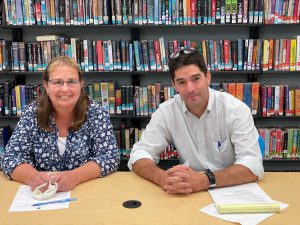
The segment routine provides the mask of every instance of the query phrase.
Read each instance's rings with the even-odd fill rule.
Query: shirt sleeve
[[[231,140],[235,148],[236,158],[235,164],[240,164],[245,166],[248,168],[257,176],[259,180],[263,178],[264,174],[264,170],[262,161],[262,157],[258,141],[258,136],[259,138],[258,132],[254,124],[253,118],[249,107],[243,104],[239,109],[234,112],[232,119],[232,133]]]
[[[1,164],[2,164],[2,168],[6,176],[11,180],[11,174],[16,167],[23,163],[28,163],[34,167],[33,159],[32,146],[31,138],[32,136],[32,129],[33,123],[35,116],[31,107],[25,108],[19,121],[13,132],[13,133],[8,143],[5,148],[5,150]]]
[[[143,132],[139,141],[133,145],[133,148],[130,154],[130,158],[128,162],[128,166],[131,171],[132,169],[132,165],[137,161],[144,158],[150,159],[158,163],[160,158],[160,155],[166,148],[171,141],[171,137],[170,133],[167,128],[167,123],[164,118],[163,113],[159,107],[152,115],[152,117],[149,123],[146,128]]]
[[[105,176],[113,172],[117,171],[120,161],[120,154],[119,150],[117,146],[115,137],[108,113],[101,107],[98,108],[93,111],[93,115],[90,119],[92,137],[91,144],[91,155],[89,159],[91,161],[95,161],[99,165],[101,169],[100,176]]]

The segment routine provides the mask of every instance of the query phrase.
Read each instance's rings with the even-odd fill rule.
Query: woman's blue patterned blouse
[[[87,113],[87,118],[80,129],[76,131],[69,131],[66,144],[66,149],[62,157],[59,153],[57,142],[58,138],[58,130],[55,126],[53,118],[51,126],[55,127],[55,131],[51,132],[45,131],[40,129],[37,123],[37,107],[36,103],[32,103],[26,106],[18,123],[6,147],[3,157],[2,164],[2,168],[6,176],[11,179],[10,175],[17,166],[23,163],[29,163],[39,171],[60,171],[71,170],[79,167],[90,161],[95,161],[101,168],[101,174],[98,176],[105,176],[117,170],[120,162],[120,154],[116,142],[113,130],[108,113],[101,107],[99,103],[95,101],[91,101]]]

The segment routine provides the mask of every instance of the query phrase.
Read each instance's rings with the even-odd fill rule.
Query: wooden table
[[[78,186],[72,191],[71,196],[79,199],[70,203],[70,207],[66,209],[44,211],[24,212],[7,212],[21,183],[7,180],[1,172],[0,175],[0,225],[80,225],[117,225],[121,224],[126,225],[177,225],[212,224],[216,225],[223,224],[233,224],[228,222],[215,218],[198,211],[199,209],[213,202],[212,201],[207,191],[186,195],[176,195],[168,194],[159,187],[148,181],[130,172],[117,172],[104,178],[100,178],[85,183]],[[274,215],[261,223],[267,225],[277,224],[280,225],[284,224],[295,225],[300,224],[300,173],[266,173],[264,179],[258,183],[273,199],[287,203],[291,206],[280,213]],[[127,209],[122,206],[123,202],[130,199],[142,201],[142,206],[135,209]]]

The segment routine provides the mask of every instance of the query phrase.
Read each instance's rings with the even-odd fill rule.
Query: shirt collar
[[[214,103],[215,97],[215,93],[211,88],[207,88],[209,89],[209,97],[208,104],[206,110],[208,113],[211,111]]]
[[[206,110],[205,110],[208,114],[211,111],[214,103],[215,98],[215,94],[213,90],[212,89],[208,87],[209,91],[209,98]],[[182,99],[178,93],[178,98],[180,101],[182,108],[183,112],[185,113],[189,112],[188,108],[187,108],[186,104]]]

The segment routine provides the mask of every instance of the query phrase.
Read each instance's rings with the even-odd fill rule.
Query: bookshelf
[[[35,41],[35,37],[41,35],[54,34],[90,40],[98,40],[121,39],[130,41],[137,40],[154,40],[163,37],[167,40],[217,40],[258,39],[269,39],[290,38],[300,35],[299,31],[300,24],[221,24],[175,25],[140,25],[136,24],[126,25],[120,25],[42,25],[32,25],[28,26],[22,25],[0,25],[0,39],[29,42]],[[250,82],[257,81],[261,84],[287,84],[297,86],[300,82],[300,71],[262,71],[262,68],[257,70],[229,71],[212,71],[212,82]],[[147,72],[135,70],[131,71],[94,71],[82,72],[87,83],[91,83],[95,80],[99,81],[104,80],[117,80],[120,85],[143,85],[152,84],[158,81],[165,85],[171,85],[168,72],[156,71]],[[258,115],[253,117],[257,127],[278,127],[282,128],[294,126],[300,123],[300,117],[294,116],[281,116],[263,117]],[[37,84],[41,81],[39,78],[42,72],[14,71],[0,71],[1,82],[6,80],[17,79],[28,84]],[[264,160],[264,163],[266,171],[300,171],[300,160]],[[112,123],[116,128],[123,119],[130,125],[145,127],[151,116],[117,115],[111,115]],[[1,125],[9,124],[14,126],[20,117],[13,116],[7,117],[3,116],[0,120]],[[161,167],[166,168],[178,163],[178,160],[172,160],[161,161]],[[123,159],[121,163],[120,170],[126,170],[127,159]]]

